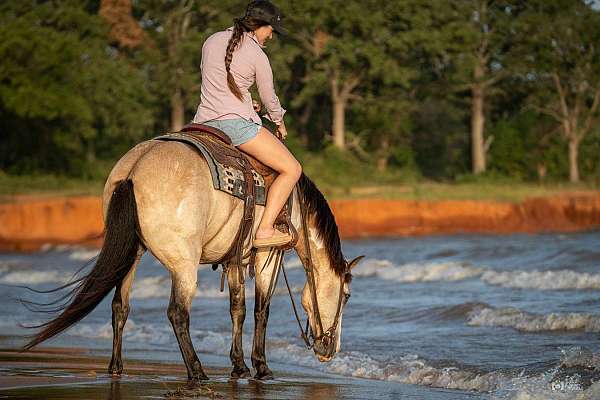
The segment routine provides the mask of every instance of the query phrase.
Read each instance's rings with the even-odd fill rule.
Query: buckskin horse
[[[54,309],[60,315],[36,328],[42,328],[23,348],[27,350],[62,332],[85,317],[116,287],[112,303],[113,349],[108,372],[119,376],[123,369],[121,355],[122,333],[129,311],[129,293],[140,258],[148,250],[167,268],[173,281],[167,315],[176,336],[190,381],[207,379],[193,346],[189,331],[190,307],[197,288],[197,273],[199,265],[213,263],[223,258],[236,239],[246,204],[242,200],[214,188],[206,157],[187,144],[176,141],[149,140],[138,144],[119,160],[108,177],[103,194],[105,229],[105,240],[94,266],[88,274],[58,289],[68,288],[70,293],[62,298],[67,303]],[[334,217],[324,197],[306,176],[302,175],[293,193],[290,221],[297,232],[295,249],[308,274],[301,301],[308,317],[313,342],[302,332],[306,344],[312,348],[320,361],[330,361],[339,350],[342,325],[342,311],[350,295],[350,270],[362,257],[347,262],[342,255],[340,239]],[[272,251],[258,251],[255,255],[255,327],[251,360],[258,380],[273,377],[265,358],[265,336],[274,279],[283,254],[273,257]],[[231,377],[249,377],[251,372],[244,362],[242,346],[242,327],[246,314],[243,276],[236,268],[229,268],[226,273],[230,295],[232,326],[232,342],[230,356],[233,367]],[[255,214],[251,228],[256,231],[264,206],[253,206]],[[251,250],[251,239],[242,246],[245,255]]]

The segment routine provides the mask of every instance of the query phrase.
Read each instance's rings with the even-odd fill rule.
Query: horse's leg
[[[273,276],[275,263],[270,261],[269,265],[264,266],[255,278],[255,300],[254,315],[255,325],[253,341],[253,347],[251,359],[253,367],[256,371],[255,376],[256,379],[270,379],[274,377],[267,365],[265,353],[265,344],[266,330],[269,313],[269,305],[268,293],[272,283],[272,279],[277,277]],[[261,265],[257,260],[257,266]]]
[[[245,378],[250,376],[250,371],[244,361],[242,341],[242,329],[246,314],[245,295],[245,286],[243,281],[241,283],[238,268],[234,267],[229,267],[227,276],[230,298],[230,313],[232,321],[232,341],[230,353],[230,357],[233,367],[230,377],[237,378]]]
[[[143,254],[144,250],[140,248],[132,267],[125,277],[116,287],[112,303],[112,316],[113,338],[113,346],[112,357],[108,369],[109,374],[118,375],[122,373],[123,367],[121,355],[122,335],[123,329],[127,319],[129,311],[129,293],[134,277],[136,269]]]
[[[187,264],[182,268],[171,269],[172,285],[172,289],[170,301],[167,314],[176,335],[179,345],[187,370],[189,380],[207,380],[208,378],[204,372],[201,365],[192,343],[189,331],[189,314],[193,298],[196,291],[197,277],[197,266]]]

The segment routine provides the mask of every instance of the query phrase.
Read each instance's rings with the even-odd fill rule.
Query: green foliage
[[[114,141],[129,146],[144,137],[144,129],[152,122],[153,114],[144,106],[151,101],[151,94],[146,90],[144,72],[134,68],[121,58],[116,51],[107,45],[106,29],[99,17],[89,14],[78,1],[56,1],[40,2],[30,1],[4,3],[0,8],[0,115],[2,119],[2,135],[4,144],[0,149],[0,167],[17,172],[49,169],[83,176],[87,175],[85,163],[93,163],[98,155],[114,155]]]
[[[548,182],[567,180],[569,173],[568,153],[556,118],[540,109],[559,110],[551,73],[558,70],[570,105],[577,103],[575,92],[581,88],[580,109],[589,110],[593,102],[593,90],[600,82],[599,40],[598,13],[581,0],[542,1],[426,0],[363,1],[351,0],[299,0],[280,3],[290,35],[269,41],[265,50],[273,67],[277,92],[287,112],[288,144],[312,177],[328,190],[369,185],[402,185],[425,179],[482,183],[540,180],[541,171]],[[133,15],[147,35],[142,46],[134,49],[122,49],[108,39],[109,26],[98,15],[99,0],[11,0],[0,3],[0,170],[13,175],[42,176],[59,185],[51,174],[61,174],[96,182],[103,179],[116,159],[139,141],[170,129],[177,100],[182,106],[184,123],[191,119],[200,97],[200,60],[202,43],[209,35],[232,25],[232,19],[244,13],[246,0],[134,0]],[[470,84],[486,83],[486,137],[494,136],[488,154],[488,174],[477,178],[470,175]],[[589,133],[581,140],[579,157],[582,176],[590,182],[600,182],[600,115],[595,115]],[[331,146],[333,82],[342,88],[347,84],[346,151],[338,151]],[[474,79],[476,60],[484,60],[484,77]],[[485,21],[481,16],[480,6],[488,5]]]

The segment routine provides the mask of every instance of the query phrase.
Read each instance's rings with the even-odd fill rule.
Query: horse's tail
[[[98,257],[96,264],[89,274],[72,283],[76,286],[63,299],[69,298],[71,301],[54,310],[61,313],[57,317],[43,324],[32,327],[34,328],[43,328],[22,348],[25,351],[51,338],[67,329],[88,315],[109,293],[115,287],[120,284],[132,267],[135,261],[140,242],[137,232],[138,222],[137,210],[132,180],[127,179],[117,184],[111,197],[107,213],[104,243]]]

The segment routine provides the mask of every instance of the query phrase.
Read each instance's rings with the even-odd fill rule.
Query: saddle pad
[[[198,151],[205,159],[210,170],[214,188],[234,196],[245,201],[244,186],[245,185],[242,169],[220,163],[203,142],[191,136],[179,133],[169,133],[169,134],[158,136],[151,140],[172,141],[182,142],[190,145]],[[263,206],[266,204],[265,181],[262,175],[253,168],[252,173],[254,180],[256,198],[255,203]]]

